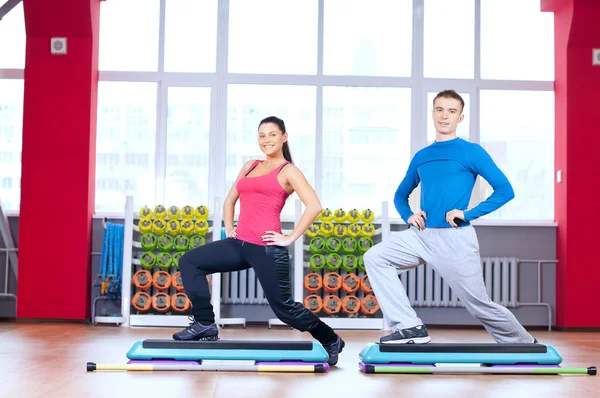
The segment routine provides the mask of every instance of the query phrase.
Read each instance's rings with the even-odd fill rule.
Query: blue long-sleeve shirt
[[[514,198],[514,191],[507,178],[494,162],[489,154],[479,145],[458,138],[446,141],[436,142],[420,150],[411,161],[406,175],[400,184],[394,196],[394,204],[402,218],[407,223],[412,213],[408,201],[409,195],[421,182],[420,206],[427,216],[425,222],[426,228],[448,228],[452,226],[446,221],[446,213],[455,209],[464,211],[465,221],[455,220],[456,224],[460,226],[469,225],[471,221],[496,210]],[[493,189],[493,193],[485,200],[472,209],[467,210],[477,175],[482,176],[490,185]]]

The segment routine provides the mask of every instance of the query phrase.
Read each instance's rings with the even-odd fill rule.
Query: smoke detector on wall
[[[67,52],[67,39],[65,38],[51,38],[51,53],[54,54],[66,54]]]
[[[593,49],[593,60],[592,64],[600,66],[600,49]]]

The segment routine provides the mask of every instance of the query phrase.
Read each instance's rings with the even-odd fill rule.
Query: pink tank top
[[[238,239],[254,244],[259,245],[266,246],[266,242],[261,241],[261,236],[263,236],[265,231],[274,231],[281,233],[281,223],[280,214],[286,200],[289,196],[288,192],[280,184],[277,177],[280,170],[289,163],[287,161],[266,175],[255,177],[246,177],[262,160],[257,160],[251,166],[245,176],[240,179],[237,183],[236,188],[239,194],[240,206],[240,213],[236,230]]]

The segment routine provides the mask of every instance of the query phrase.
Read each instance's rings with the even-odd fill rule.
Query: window
[[[15,182],[20,181],[21,173],[22,124],[24,89],[23,80],[19,79],[0,79],[0,147],[2,150],[1,157],[0,178],[3,182],[0,188],[0,199],[5,210],[10,211],[18,210],[20,206],[20,185]]]
[[[100,81],[98,91],[98,121],[96,151],[105,155],[96,161],[96,212],[123,212],[126,195],[133,195],[135,208],[155,204],[155,163],[157,88],[156,83],[114,82]],[[128,180],[137,180],[137,185],[124,182]]]
[[[101,2],[99,50],[99,69],[117,71],[157,71],[158,65],[159,21],[160,0],[121,0]]]
[[[217,0],[204,1],[192,0],[167,0],[166,5],[165,40],[165,63],[164,70],[168,72],[215,72],[216,64],[217,20]]]
[[[470,141],[470,93],[458,93],[463,99],[465,103],[463,111],[464,118],[462,122],[460,122],[457,128],[457,136]],[[427,135],[428,145],[434,142],[436,138],[436,132],[432,117],[433,105],[433,100],[438,92],[428,92],[427,98],[426,113]]]
[[[212,210],[214,203],[209,203],[208,191],[209,187],[209,150],[211,89],[203,87],[169,87],[168,92],[167,149],[167,157],[165,191],[165,206],[175,205],[181,207],[187,205],[195,206],[206,205]]]
[[[342,207],[347,211],[353,208],[361,209],[370,208],[380,215],[382,201],[392,202],[394,194],[409,165],[411,154],[410,146],[411,138],[411,89],[405,88],[352,87],[323,87],[323,158],[322,205],[331,209]],[[391,205],[389,209],[391,217],[400,217]]]
[[[515,199],[499,209],[485,217],[489,219],[520,220],[532,219],[536,220],[545,219],[554,220],[554,91],[519,91],[481,90],[481,143],[510,181],[515,192]],[[482,201],[491,194],[492,190],[487,182],[481,180],[475,192]],[[510,109],[510,117],[498,117],[505,109]]]
[[[258,129],[260,121],[269,116],[276,116],[284,121],[288,135],[288,142],[294,163],[303,173],[308,181],[314,187],[315,175],[315,123],[316,87],[298,86],[236,85],[229,85],[228,90],[227,145],[226,152],[227,156],[226,173],[226,192],[230,189],[244,163],[249,160],[266,158],[258,144]],[[282,217],[293,219],[295,208],[294,202],[298,195],[294,193],[288,200],[282,212]]]
[[[12,9],[0,22],[0,69],[24,69],[25,65],[26,34],[23,7],[22,1]],[[6,1],[0,1],[3,6]]]
[[[529,80],[550,81],[554,80],[554,32],[553,13],[540,12],[540,0],[481,0],[481,78],[486,79]],[[508,20],[510,28],[506,29]]]
[[[229,0],[229,72],[237,73],[288,74],[316,74],[317,68],[317,24],[318,0],[313,0]]]
[[[324,74],[329,75],[395,76],[410,76],[412,60],[412,21],[413,17],[412,0],[374,0],[366,2],[361,0],[326,0],[324,14]]]
[[[474,19],[475,5],[474,0],[425,0],[424,5],[424,77],[429,78],[459,78],[470,79],[474,78],[474,37],[475,23]]]

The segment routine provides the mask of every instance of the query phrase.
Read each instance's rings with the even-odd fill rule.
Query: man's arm
[[[407,173],[397,189],[394,196],[394,204],[396,209],[404,221],[408,224],[408,220],[413,214],[410,208],[408,200],[410,195],[420,182],[417,171],[417,166],[414,157],[410,163]]]
[[[465,221],[471,221],[497,210],[515,197],[514,191],[508,179],[495,163],[489,154],[479,144],[473,144],[470,149],[469,156],[474,171],[486,180],[493,189],[493,193],[485,200],[472,209],[464,212]]]

